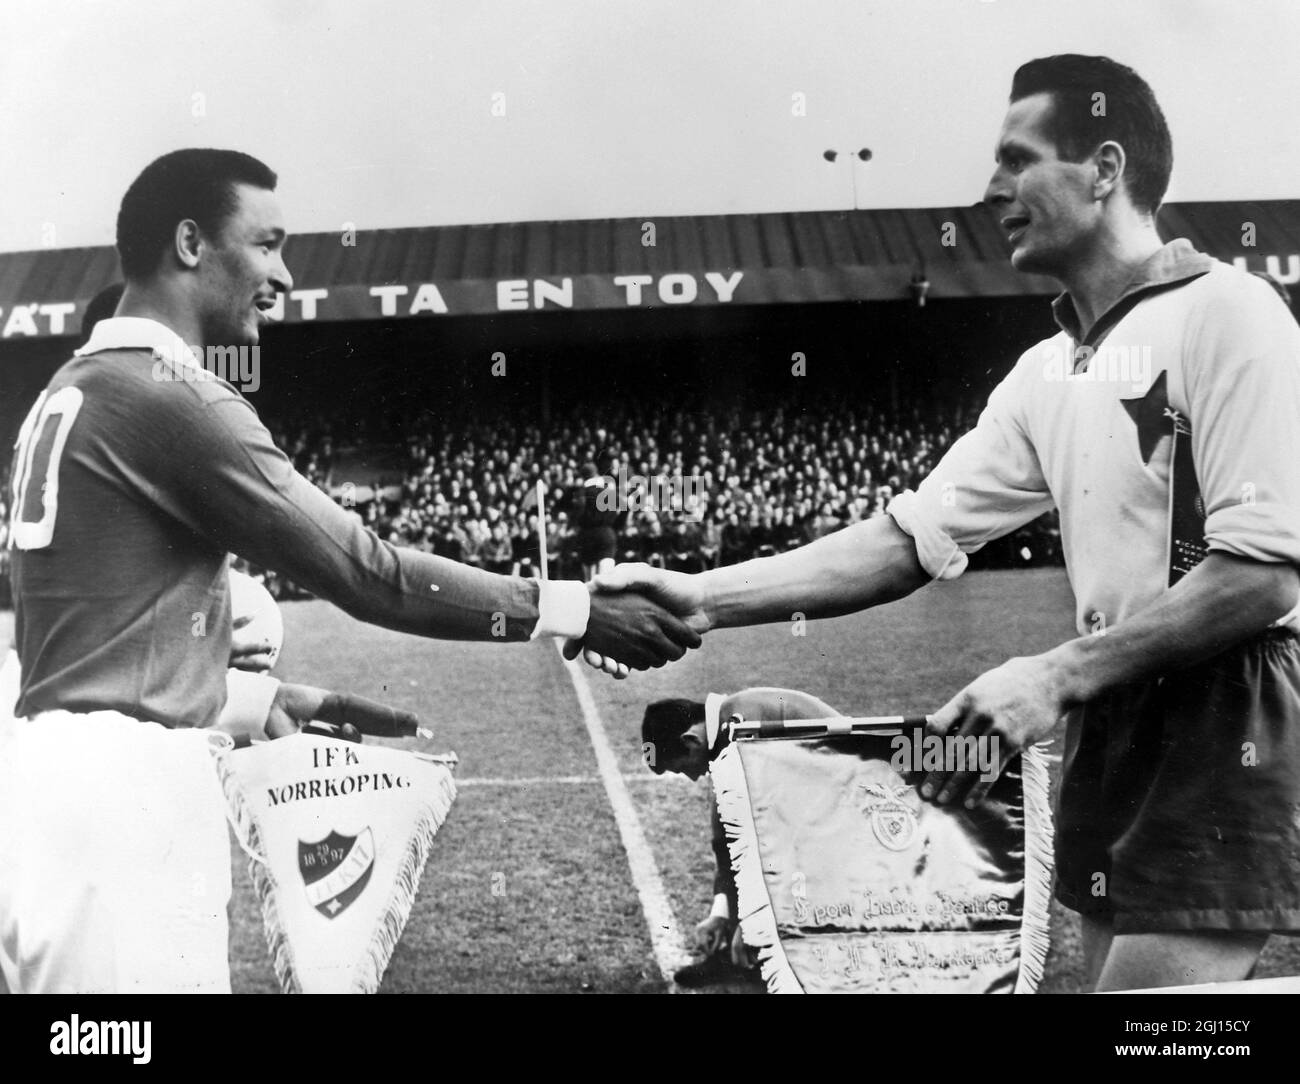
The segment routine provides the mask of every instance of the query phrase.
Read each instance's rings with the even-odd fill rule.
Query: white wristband
[[[725,893],[720,893],[715,895],[709,914],[709,918],[716,918],[731,919],[731,913],[728,899]]]
[[[215,728],[237,736],[245,736],[252,740],[262,740],[265,736],[265,729],[271,707],[281,683],[267,673],[245,671],[232,668],[226,672],[227,698]]]
[[[585,635],[590,613],[590,595],[587,586],[579,581],[563,580],[541,581],[538,603],[538,619],[530,639],[536,639],[542,636],[551,636],[577,639]]]

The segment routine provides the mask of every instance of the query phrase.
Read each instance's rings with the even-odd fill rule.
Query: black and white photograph
[[[812,0],[808,3],[376,0],[0,0],[0,975],[6,992],[76,995],[39,1027],[35,1050],[148,1063],[164,1024],[105,994],[883,995],[905,1013],[908,995],[1163,995],[1106,1000],[1105,1060],[1250,1058],[1253,1004],[1226,995],[1300,993],[1300,126],[1300,6],[1291,0]],[[1191,1011],[1172,992],[1215,996],[1213,1013]]]

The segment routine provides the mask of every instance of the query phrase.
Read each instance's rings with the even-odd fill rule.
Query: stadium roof
[[[1055,293],[1053,280],[1019,274],[1009,265],[1007,245],[992,213],[979,207],[587,220],[412,228],[295,235],[285,251],[296,285],[278,315],[287,322],[496,313],[508,311],[886,300],[909,298],[909,284],[918,273],[929,279],[929,299]],[[0,254],[0,340],[75,333],[87,300],[118,276],[115,251],[106,246]],[[1204,252],[1300,282],[1300,200],[1170,204],[1160,212],[1164,237],[1186,236]]]

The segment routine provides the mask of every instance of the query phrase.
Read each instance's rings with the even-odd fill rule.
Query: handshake
[[[563,655],[571,660],[581,653],[588,664],[617,678],[626,678],[631,670],[643,670],[681,659],[689,649],[700,647],[702,634],[711,627],[703,589],[697,576],[655,568],[643,563],[630,563],[596,576],[588,585],[590,593],[590,614],[584,638],[566,641]]]

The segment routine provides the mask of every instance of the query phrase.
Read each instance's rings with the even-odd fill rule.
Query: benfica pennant
[[[250,856],[250,872],[261,902],[265,932],[277,976],[285,993],[375,992],[407,921],[433,839],[457,795],[449,764],[454,758],[428,758],[399,749],[353,743],[306,733],[218,754],[219,768],[236,832]]]
[[[857,733],[847,716],[819,721],[832,737],[777,740],[781,728],[794,733],[810,724],[783,718],[779,725],[751,724],[751,740],[735,740],[745,721],[732,717],[732,740],[711,761],[710,772],[735,874],[742,938],[755,950],[770,992],[849,993],[1030,993],[1036,989],[1047,953],[1052,850],[1047,767],[1042,751],[1032,746],[1009,764],[979,808],[968,810],[922,802],[916,787],[921,775],[896,771],[895,735],[915,721],[891,716],[887,733]],[[710,697],[709,710],[718,712],[720,698]]]

